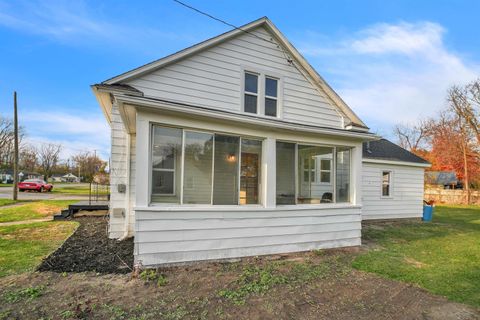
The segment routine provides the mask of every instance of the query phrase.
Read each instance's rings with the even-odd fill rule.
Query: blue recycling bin
[[[432,205],[426,205],[426,203],[423,207],[423,216],[422,220],[428,222],[432,221],[432,218],[434,210],[434,206]]]

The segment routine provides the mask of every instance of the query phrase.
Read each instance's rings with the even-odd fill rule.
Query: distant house
[[[451,171],[426,171],[425,174],[425,184],[433,186],[440,186],[446,189],[459,189],[463,188],[462,184],[457,177],[455,172]]]
[[[7,183],[12,183],[13,181],[13,170],[9,169],[3,169],[1,170],[0,171],[0,183],[6,184]]]
[[[4,169],[0,170],[0,183],[13,183],[14,178],[13,169]],[[19,177],[19,181],[23,181],[29,179],[43,179],[43,175],[34,172],[20,171],[18,175]]]
[[[116,238],[134,237],[135,263],[147,266],[308,250],[361,245],[361,219],[372,219],[421,217],[422,211],[424,168],[429,166],[428,162],[393,144],[371,133],[368,128],[266,17],[93,86],[93,90],[111,128],[110,206],[109,237]]]
[[[67,173],[69,174],[55,174],[51,176],[52,183],[53,182],[66,182],[71,183],[80,182],[80,178],[71,173]]]
[[[44,178],[43,174],[37,173],[36,172],[20,171],[18,175],[19,175],[19,181],[23,181],[29,179],[42,179]]]
[[[62,176],[63,182],[68,182],[72,183],[76,182],[80,182],[80,178],[75,175],[71,173],[69,173]]]
[[[63,174],[53,174],[50,178],[51,182],[63,182],[62,178],[63,176]]]

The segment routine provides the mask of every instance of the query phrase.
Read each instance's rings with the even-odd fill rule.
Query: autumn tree
[[[82,152],[73,156],[72,159],[81,175],[84,179],[84,180],[88,182],[92,182],[96,173],[104,172],[106,167],[107,163],[101,159],[95,154],[90,152]]]
[[[44,176],[45,180],[51,176],[52,172],[58,163],[59,161],[60,153],[63,147],[59,144],[50,143],[46,143],[41,145],[38,149],[39,166]]]

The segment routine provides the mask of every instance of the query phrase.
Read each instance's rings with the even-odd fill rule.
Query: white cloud
[[[173,32],[163,32],[159,30],[142,26],[135,26],[133,20],[126,24],[115,23],[109,20],[102,12],[101,7],[93,8],[81,0],[73,1],[19,1],[14,4],[7,1],[0,0],[0,25],[5,27],[23,32],[42,36],[73,45],[85,44],[94,45],[107,41],[128,46],[134,43],[140,44],[147,39],[178,39],[182,37]]]
[[[78,113],[74,115],[53,111],[47,111],[43,112],[26,112],[20,119],[21,125],[25,127],[27,134],[26,142],[31,144],[37,146],[43,143],[54,143],[63,145],[61,157],[66,159],[79,152],[94,152],[94,150],[104,159],[108,159],[110,148],[110,133],[108,125],[106,121],[101,114],[96,113],[92,114],[86,114]]]
[[[480,76],[480,63],[468,61],[445,46],[444,37],[446,30],[441,25],[430,22],[409,23],[403,22],[396,24],[377,24],[348,36],[333,39],[322,36],[322,45],[313,44],[315,40],[304,41],[301,50],[306,56],[328,80],[332,80],[334,87],[355,112],[371,126],[373,131],[385,134],[389,134],[393,125],[400,122],[413,122],[420,117],[432,116],[445,106],[446,91],[452,84],[463,84]]]
[[[384,24],[379,24],[365,30],[360,33],[360,39],[353,40],[350,44],[352,49],[358,52],[367,54],[371,53],[380,54],[388,53],[413,54],[430,51],[431,50],[435,51],[442,46],[442,37],[444,30],[440,25],[429,22],[423,22],[417,24],[401,23],[397,25]]]

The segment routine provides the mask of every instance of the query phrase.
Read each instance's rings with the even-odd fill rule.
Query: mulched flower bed
[[[121,241],[108,238],[107,230],[108,220],[104,217],[80,217],[72,219],[81,223],[74,234],[56,251],[44,260],[38,268],[37,271],[72,272],[82,272],[91,271],[99,273],[128,273],[132,271],[133,267],[133,238]]]

